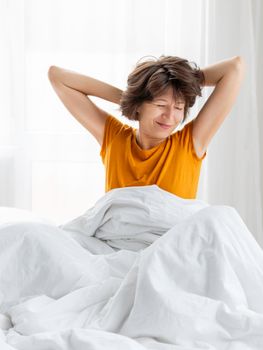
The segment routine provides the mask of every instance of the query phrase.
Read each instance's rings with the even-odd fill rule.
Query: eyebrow
[[[154,99],[157,101],[157,100],[161,100],[167,102],[167,100],[165,99],[159,98]],[[183,104],[186,102],[182,101],[176,101],[177,104]]]

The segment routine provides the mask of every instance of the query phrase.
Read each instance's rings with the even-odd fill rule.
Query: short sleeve
[[[107,148],[111,143],[114,138],[120,131],[124,124],[112,115],[108,115],[105,125],[104,132],[103,140],[100,152],[100,155],[102,158],[104,160]]]
[[[194,145],[193,143],[192,132],[193,124],[193,120],[192,120],[184,126],[184,127],[180,132],[180,141],[181,145],[185,148],[193,155],[194,159],[198,161],[202,161],[206,156],[207,155],[207,151],[205,152],[201,158],[199,158],[195,151]]]

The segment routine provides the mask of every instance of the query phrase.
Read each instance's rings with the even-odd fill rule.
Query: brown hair
[[[204,85],[204,73],[197,67],[196,63],[187,61],[186,59],[174,56],[167,56],[161,55],[158,60],[155,56],[155,60],[149,59],[143,62],[138,61],[133,71],[129,74],[127,82],[127,87],[120,100],[120,106],[119,108],[122,114],[131,120],[138,120],[138,115],[137,108],[145,101],[151,101],[157,96],[163,93],[168,87],[172,86],[175,98],[182,98],[185,103],[183,123],[185,121],[190,108],[194,105],[197,95],[202,97],[201,93],[202,85]],[[190,66],[193,63],[194,67]]]

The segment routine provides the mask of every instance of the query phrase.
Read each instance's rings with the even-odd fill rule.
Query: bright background
[[[263,164],[263,97],[261,83],[263,79],[263,17],[263,8],[260,0],[65,0],[0,0],[0,206],[8,206],[30,210],[59,224],[79,215],[92,206],[104,193],[104,169],[99,155],[100,147],[96,140],[68,112],[51,87],[47,74],[50,65],[56,65],[89,75],[125,90],[127,77],[141,56],[152,55],[158,57],[162,54],[181,56],[197,63],[201,68],[220,60],[241,54],[246,61],[247,72],[234,107],[208,147],[207,158],[203,161],[197,197],[215,205],[234,206],[258,242],[263,246],[262,217],[263,188],[262,184]],[[91,97],[99,106],[129,124],[119,113],[116,105],[98,98]],[[190,112],[191,119],[195,117],[213,88],[207,87]]]

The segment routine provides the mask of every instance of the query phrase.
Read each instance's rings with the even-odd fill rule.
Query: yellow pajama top
[[[206,157],[207,151],[201,159],[196,155],[192,139],[192,130],[193,120],[185,125],[183,129],[173,133],[162,142],[155,146],[147,150],[142,149],[136,142],[136,129],[126,124],[124,124],[112,115],[108,115],[105,126],[103,141],[101,146],[100,155],[105,168],[105,192],[115,188],[134,186],[157,185],[161,188],[178,196],[187,199],[195,199],[197,190],[202,160]]]

